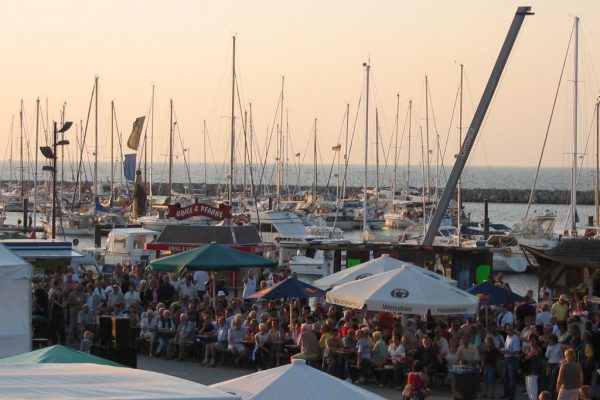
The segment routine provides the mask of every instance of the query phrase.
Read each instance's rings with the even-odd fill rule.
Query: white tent
[[[33,273],[33,267],[21,258],[13,253],[0,243],[0,301],[2,305],[0,329],[0,358],[11,356],[31,351],[32,309],[32,290],[31,281]]]
[[[239,400],[239,397],[207,386],[182,379],[158,373],[140,370],[92,364],[0,364],[0,399],[67,399],[101,399],[122,400],[126,399],[213,400]]]
[[[378,258],[335,273],[314,281],[313,285],[322,289],[329,289],[330,287],[339,285],[361,279],[384,272],[394,270],[404,266],[411,268],[415,268],[421,273],[448,284],[456,285],[456,281],[434,272],[394,258],[387,254],[383,254]]]
[[[290,364],[259,372],[211,385],[211,387],[239,395],[242,400],[326,400],[384,400],[380,396],[307,365],[304,360],[293,360]]]
[[[327,293],[326,299],[328,303],[359,309],[366,305],[368,310],[379,311],[399,312],[409,314],[419,314],[424,315],[429,309],[433,315],[475,314],[479,302],[478,298],[464,291],[423,274],[418,269],[403,266],[397,269],[337,286]]]

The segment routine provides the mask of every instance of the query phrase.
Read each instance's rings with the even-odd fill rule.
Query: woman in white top
[[[388,354],[391,360],[394,367],[394,381],[397,388],[401,388],[401,383],[405,374],[409,371],[410,367],[407,362],[406,357],[406,351],[404,346],[401,341],[400,335],[396,333],[392,335],[388,349]]]
[[[253,359],[256,363],[259,371],[269,366],[270,360],[270,334],[266,323],[260,323],[258,328],[259,330],[255,335],[255,348],[253,354]]]

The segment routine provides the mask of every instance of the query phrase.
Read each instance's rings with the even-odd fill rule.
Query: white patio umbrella
[[[242,400],[277,400],[281,399],[292,400],[384,400],[380,396],[307,365],[305,360],[294,359],[291,364],[281,366],[211,385],[210,387],[240,396]]]
[[[438,280],[447,284],[456,285],[456,281],[434,272],[407,262],[393,258],[388,254],[383,254],[378,258],[335,273],[314,281],[313,285],[322,289],[328,289],[333,286],[337,286],[346,283],[361,279],[381,273],[397,269],[403,266],[416,269],[423,274]]]
[[[367,309],[373,311],[385,311],[424,315],[429,309],[433,315],[475,314],[479,302],[478,298],[462,290],[426,275],[414,268],[403,266],[397,269],[337,286],[327,293],[326,297],[327,303],[358,309],[366,305]]]

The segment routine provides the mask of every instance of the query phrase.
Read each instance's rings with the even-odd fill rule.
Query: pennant
[[[341,144],[339,144],[333,147],[332,148],[333,151],[340,151],[341,149]]]
[[[124,165],[124,173],[126,180],[133,182],[135,179],[136,173],[135,175],[136,169],[136,154],[134,153],[132,154],[125,154]]]
[[[141,135],[145,120],[145,116],[137,118],[133,124],[132,131],[128,139],[127,143],[127,147],[133,150],[137,150],[140,142]]]

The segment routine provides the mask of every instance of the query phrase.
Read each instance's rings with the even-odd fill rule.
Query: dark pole
[[[55,121],[53,124],[53,153],[52,174],[53,178],[52,191],[52,223],[51,238],[54,239],[56,238],[56,223],[55,219],[56,215],[56,199],[57,195],[56,188],[56,179],[57,155],[56,157],[57,151],[57,124]]]
[[[422,243],[425,246],[432,246],[439,227],[455,189],[458,181],[467,161],[495,91],[498,85],[504,68],[506,64],[516,38],[526,16],[532,14],[529,7],[519,7],[515,15],[506,37],[479,104],[464,140],[454,165],[436,209],[432,217],[427,231]]]

